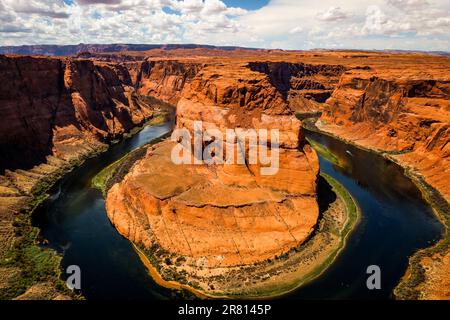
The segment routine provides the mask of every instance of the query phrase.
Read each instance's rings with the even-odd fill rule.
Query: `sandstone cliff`
[[[446,185],[449,178],[448,169],[449,97],[448,60],[443,58],[403,55],[392,56],[370,53],[362,55],[355,54],[321,53],[286,58],[272,57],[265,62],[260,59],[230,59],[207,61],[200,59],[202,66],[185,81],[180,95],[178,89],[169,91],[177,102],[177,126],[192,130],[194,121],[201,120],[206,128],[217,128],[223,132],[228,128],[278,128],[280,132],[280,144],[286,152],[304,144],[299,123],[291,118],[294,111],[304,117],[323,114],[317,125],[323,130],[366,148],[388,153],[393,160],[421,176],[449,202],[449,190]],[[151,163],[164,160],[161,149],[157,148],[154,153],[150,152],[125,179],[123,183],[115,186],[108,197],[110,216],[122,234],[148,247],[155,243],[138,221],[147,221],[144,216],[151,220],[154,207],[143,209],[140,199],[147,199],[163,211],[166,205],[172,206],[181,218],[181,228],[185,227],[192,234],[194,218],[189,215],[185,201],[179,214],[178,202],[191,196],[191,188],[216,188],[214,184],[244,187],[249,194],[254,193],[247,186],[260,183],[256,174],[248,181],[246,175],[247,169],[252,175],[259,171],[249,166],[243,170],[228,165],[209,173],[207,168],[201,170],[212,183],[206,187],[196,179],[198,173],[187,170],[189,179],[183,183],[165,176],[160,178],[169,181],[177,191],[166,198],[161,198],[159,187],[140,186],[144,181],[148,182],[155,173]],[[293,186],[297,185],[296,177],[304,176],[305,172],[291,172],[282,178],[267,181],[269,187],[279,192],[278,187],[290,179]],[[168,240],[155,241],[165,249],[189,256],[192,264],[201,257],[185,250]],[[226,257],[219,263],[232,265],[250,258],[234,257],[230,246]],[[243,256],[268,257],[275,251],[243,251]],[[198,207],[213,206],[207,197],[194,201]],[[200,247],[211,256],[216,256],[213,243]],[[280,163],[299,157],[291,154],[286,158],[280,157]],[[122,203],[128,203],[127,210],[113,210]],[[438,273],[446,264],[436,260]],[[175,242],[189,245],[190,241],[185,238]],[[164,214],[155,220],[172,218]],[[213,224],[208,232],[217,233]],[[291,245],[286,242],[278,248],[285,248]],[[309,163],[314,166],[314,160],[310,159]],[[265,210],[270,217],[270,208]],[[235,206],[227,202],[226,207]],[[181,88],[170,84],[171,88]],[[303,147],[303,155],[308,154]],[[289,194],[292,190],[283,190]],[[268,229],[262,233],[274,231]],[[137,192],[139,197],[132,196]]]
[[[364,73],[358,72],[357,76],[349,74],[342,77],[338,86],[326,103],[319,127],[368,148],[390,153],[393,159],[423,176],[427,182],[442,193],[446,200],[450,202],[450,190],[447,186],[450,176],[449,165],[450,147],[449,143],[450,137],[450,78],[444,79],[430,80],[425,77],[416,79],[399,79],[385,78],[374,76],[369,72]]]
[[[126,132],[152,117],[155,107],[142,99],[134,90],[127,67],[116,64],[98,63],[87,60],[0,56],[0,112],[0,260],[2,264],[0,280],[0,297],[9,297],[25,283],[32,283],[36,277],[33,273],[34,261],[23,261],[13,255],[23,256],[22,250],[40,252],[32,237],[37,233],[31,228],[28,216],[17,214],[33,206],[49,186],[65,172],[87,157],[96,154],[107,147],[107,143],[122,136]],[[36,285],[48,288],[47,298],[57,297],[56,291],[51,286],[52,281]],[[13,262],[26,264],[26,270],[22,269],[23,265],[15,266]],[[57,277],[59,265],[55,265],[55,277]]]
[[[202,67],[202,64],[198,62],[191,62],[172,60],[153,61],[149,59],[142,62],[126,64],[133,79],[133,83],[139,94],[144,95],[149,95],[172,104],[176,105],[180,97],[182,91],[186,83],[192,79],[199,71]]]
[[[205,65],[193,78],[184,85],[177,107],[177,128],[187,128],[193,134],[193,121],[201,121],[205,129],[219,129],[225,135],[226,129],[240,128],[245,129],[280,129],[279,169],[275,175],[262,175],[259,169],[265,165],[260,163],[250,164],[247,157],[245,164],[229,164],[199,165],[189,164],[177,165],[172,162],[170,155],[175,143],[167,141],[148,149],[146,156],[136,164],[120,183],[115,184],[108,193],[106,203],[108,215],[121,234],[145,248],[163,266],[162,273],[175,272],[163,261],[173,256],[183,260],[191,277],[207,277],[214,275],[226,275],[228,267],[249,265],[281,255],[304,242],[312,232],[318,218],[318,206],[316,196],[316,182],[319,168],[317,155],[304,141],[300,125],[289,106],[285,92],[275,85],[269,74],[253,70],[248,63],[229,63]],[[207,282],[203,282],[202,289],[208,292]],[[231,147],[237,151],[237,141]]]
[[[0,152],[0,199],[1,259],[14,241],[12,218],[19,208],[26,204],[38,181],[59,174],[60,168],[69,168],[73,162],[104,147],[106,143],[147,119],[153,112],[152,101],[141,97],[149,95],[178,106],[176,126],[191,129],[194,121],[201,120],[210,128],[275,128],[280,130],[280,170],[274,178],[265,178],[258,174],[260,165],[228,166],[191,166],[182,172],[170,163],[167,152],[171,148],[167,142],[151,150],[108,195],[108,214],[121,233],[152,251],[157,243],[164,257],[167,250],[186,257],[193,268],[237,265],[271,257],[305,240],[317,220],[317,204],[314,196],[318,163],[316,155],[304,142],[299,121],[293,118],[294,111],[306,116],[322,113],[318,126],[323,130],[363,147],[387,153],[390,158],[420,177],[443,197],[448,208],[449,194],[449,103],[450,63],[448,58],[417,55],[395,55],[366,52],[271,53],[267,51],[233,53],[173,50],[158,49],[143,57],[143,53],[115,54],[86,54],[79,56],[91,59],[60,59],[0,56],[0,103]],[[448,246],[439,253],[423,260],[425,279],[419,286],[425,297],[442,297],[449,293],[447,275],[449,251]],[[202,237],[207,240],[203,244],[195,240]],[[251,237],[242,236],[243,227]],[[157,233],[156,237],[149,231],[151,226]],[[447,222],[450,213],[442,212]],[[227,220],[232,213],[236,220]],[[10,274],[2,269],[2,276]],[[191,251],[194,245],[199,251]]]
[[[294,111],[303,113],[320,111],[320,103],[324,102],[330,97],[338,82],[340,77],[344,72],[346,68],[341,65],[312,64],[285,62],[252,62],[248,64],[252,70],[267,74],[271,82],[283,95],[288,100],[290,108]]]
[[[21,57],[11,58],[0,55],[0,68],[3,79],[0,89],[0,109],[2,116],[0,120],[0,170],[20,168],[27,169],[37,164],[43,163],[49,154],[64,160],[70,160],[78,156],[90,148],[95,148],[99,142],[106,142],[118,137],[135,126],[140,124],[152,115],[152,107],[139,100],[132,87],[127,70],[123,67],[105,64],[98,64],[88,60],[56,59]]]
[[[402,166],[424,192],[424,197],[432,203],[439,217],[446,229],[443,239],[434,247],[423,250],[412,257],[407,274],[397,288],[395,293],[401,298],[448,299],[450,284],[448,273],[450,253],[448,242],[450,223],[450,189],[448,185],[450,177],[450,60],[443,58],[419,57],[420,63],[411,57],[398,57],[397,64],[387,61],[373,63],[374,67],[354,68],[343,75],[332,95],[320,108],[323,112],[316,125],[323,130],[359,146],[382,153]]]

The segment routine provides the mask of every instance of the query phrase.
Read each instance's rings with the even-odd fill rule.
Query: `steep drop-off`
[[[59,274],[58,265],[53,265],[57,258],[52,257],[52,253],[41,253],[35,245],[36,232],[31,228],[28,214],[18,215],[19,212],[26,212],[39,202],[48,188],[65,172],[86,158],[94,155],[106,149],[108,143],[121,137],[132,128],[142,124],[153,116],[156,106],[136,93],[127,68],[117,64],[97,63],[89,60],[0,56],[0,75],[2,83],[0,90],[0,171],[0,256],[2,263],[0,281],[0,297],[14,297],[40,280],[46,281],[37,285],[41,289],[29,292],[41,292],[38,296],[53,298],[57,296],[57,291],[52,288],[54,277]],[[55,270],[42,273],[42,264]],[[41,288],[48,288],[48,293],[42,292]]]
[[[421,188],[421,179],[426,197],[437,192],[436,196],[442,198],[438,207],[443,222],[448,221],[449,180],[448,163],[449,97],[448,84],[449,78],[448,58],[412,55],[386,55],[371,53],[359,54],[335,52],[299,55],[291,55],[284,57],[267,56],[268,61],[261,61],[261,58],[210,60],[201,59],[203,66],[194,76],[187,78],[177,105],[177,126],[187,128],[192,131],[194,121],[201,120],[206,127],[218,128],[223,133],[226,128],[276,128],[280,130],[280,144],[286,151],[304,145],[298,122],[292,121],[292,112],[297,112],[300,118],[322,115],[317,125],[320,129],[362,147],[381,152],[407,169],[407,173],[420,178],[415,180]],[[433,255],[436,266],[425,268],[425,276],[418,280],[430,292],[417,295],[403,294],[398,297],[435,297],[445,295],[448,279],[444,278],[449,245],[444,240],[438,254]],[[125,180],[122,187],[133,185],[133,171]],[[126,223],[119,228],[123,234],[133,237],[126,229]],[[153,157],[149,152],[146,162],[151,163]],[[436,280],[443,285],[432,285]],[[420,269],[420,263],[413,262]],[[139,176],[137,168],[134,176]],[[434,270],[432,275],[427,272]]]
[[[431,202],[439,217],[446,227],[444,237],[435,247],[421,251],[411,258],[409,270],[397,289],[395,294],[400,298],[448,299],[450,293],[449,262],[450,254],[448,234],[450,225],[450,189],[448,185],[450,178],[450,68],[447,60],[438,68],[424,70],[427,64],[417,65],[406,71],[386,68],[377,72],[366,70],[353,70],[343,75],[332,95],[320,108],[322,115],[316,124],[319,129],[364,148],[383,154],[391,160],[401,165],[424,193],[424,197]]]
[[[152,115],[153,108],[139,99],[131,86],[127,70],[117,65],[99,64],[86,60],[68,60],[22,57],[9,58],[2,55],[0,59],[0,68],[3,79],[0,89],[0,110],[2,114],[0,121],[0,170],[20,168],[26,169],[45,161],[46,156],[50,155],[68,161],[84,153],[88,147],[96,148],[99,142],[106,142],[119,137],[133,127],[142,123]]]
[[[135,164],[129,173],[109,190],[106,203],[108,215],[119,232],[143,248],[165,279],[184,278],[193,287],[210,294],[237,294],[240,289],[230,287],[226,280],[232,267],[247,266],[282,255],[305,241],[313,230],[318,218],[318,206],[316,196],[316,183],[318,172],[318,157],[309,145],[305,145],[300,126],[283,93],[273,85],[269,76],[263,73],[251,70],[247,63],[229,63],[220,65],[206,65],[184,87],[177,105],[177,128],[187,128],[194,135],[194,121],[202,121],[203,129],[216,129],[223,133],[224,143],[226,129],[280,129],[280,142],[279,168],[274,175],[262,175],[260,169],[267,165],[260,163],[250,164],[246,153],[246,164],[186,164],[178,165],[173,163],[170,153],[176,142],[164,142],[148,149],[146,156]],[[238,150],[239,141],[230,144],[233,150]],[[173,268],[175,263],[183,267],[182,271]]]
[[[290,107],[293,111],[305,113],[318,111],[320,104],[326,101],[331,95],[338,82],[340,77],[344,72],[346,68],[341,65],[310,64],[300,63],[276,62],[250,62],[249,65],[252,70],[267,74],[271,82],[283,95],[288,102]]]
[[[190,81],[199,71],[202,67],[202,64],[197,62],[182,62],[175,60],[154,61],[149,59],[145,61],[136,63],[129,63],[125,64],[129,70],[138,93],[142,95],[148,95],[156,97],[171,104],[176,105],[179,99],[186,82]]]
[[[357,77],[350,75],[344,76],[330,99],[326,102],[323,115],[319,124],[320,128],[372,149],[393,154],[392,158],[406,166],[421,173],[427,182],[439,190],[446,199],[450,201],[450,190],[447,186],[450,176],[449,165],[450,147],[449,143],[450,137],[450,80],[404,79],[392,80],[360,73]]]

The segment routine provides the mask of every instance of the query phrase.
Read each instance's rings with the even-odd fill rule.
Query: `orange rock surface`
[[[0,262],[5,265],[11,265],[4,259],[10,259],[10,250],[21,241],[21,234],[13,227],[20,211],[26,211],[36,196],[42,197],[42,191],[78,163],[84,159],[106,149],[108,143],[120,137],[135,126],[140,125],[153,116],[155,107],[142,99],[135,91],[132,85],[128,69],[120,65],[70,58],[56,58],[13,56],[0,56],[0,196]],[[0,295],[11,291],[10,282],[23,270],[19,267],[6,267],[2,269],[0,280]],[[57,291],[52,285],[52,280],[44,283],[38,283],[27,296],[48,298]]]
[[[405,167],[409,168],[423,176],[425,180],[442,194],[448,202],[450,198],[450,189],[447,184],[450,179],[450,147],[449,143],[450,137],[450,62],[446,61],[439,69],[435,70],[419,65],[414,69],[403,72],[386,70],[377,73],[367,70],[363,71],[349,72],[342,77],[337,88],[323,106],[324,112],[318,124],[319,128],[367,148],[383,152],[392,153],[391,157]]]
[[[427,300],[450,300],[450,274],[449,270],[450,262],[450,251],[443,255],[437,254],[430,257],[423,258],[421,262],[425,271],[425,280],[417,286],[421,294],[421,298]]]
[[[27,57],[10,57],[0,56],[0,67],[2,82],[0,89],[0,110],[2,114],[0,121],[0,171],[17,168],[26,169],[46,161],[46,156],[51,155],[66,161],[78,158],[90,150],[98,148],[99,144],[118,138],[124,133],[152,116],[154,108],[139,99],[131,85],[127,69],[123,66],[104,63],[97,63],[87,60]]]
[[[120,233],[134,242],[149,248],[155,243],[171,253],[185,257],[189,265],[206,267],[231,266],[249,264],[279,255],[300,244],[310,235],[318,217],[318,208],[315,196],[315,182],[318,171],[317,158],[313,151],[308,148],[307,154],[292,150],[285,150],[280,156],[280,174],[261,179],[244,165],[175,165],[169,156],[175,143],[168,141],[149,149],[146,157],[139,161],[121,183],[115,184],[108,193],[106,204],[109,217]]]
[[[168,252],[184,258],[189,266],[198,267],[191,272],[199,272],[204,267],[210,268],[247,265],[280,255],[299,245],[311,234],[318,218],[318,206],[316,198],[316,181],[318,173],[318,159],[316,153],[307,145],[299,147],[303,142],[300,125],[282,93],[271,81],[269,75],[251,69],[248,64],[238,61],[221,65],[205,65],[184,87],[177,105],[177,127],[186,128],[193,133],[193,121],[202,121],[204,129],[213,128],[218,129],[225,134],[225,129],[244,128],[280,129],[280,139],[279,169],[275,175],[264,175],[260,173],[261,164],[175,165],[170,158],[175,142],[163,142],[148,150],[147,155],[135,164],[123,181],[113,186],[108,192],[106,204],[109,217],[121,234],[146,248],[158,245]]]

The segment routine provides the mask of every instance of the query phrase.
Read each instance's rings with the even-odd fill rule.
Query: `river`
[[[339,158],[339,165],[334,165],[319,155],[321,171],[330,175],[346,187],[359,204],[362,214],[362,219],[348,240],[347,246],[328,270],[319,278],[289,295],[286,299],[305,299],[312,298],[339,299],[362,298],[368,299],[389,298],[393,289],[406,269],[408,257],[419,248],[429,246],[442,236],[442,228],[416,187],[403,173],[401,168],[379,156],[345,144],[335,139],[312,132],[306,132],[308,137],[328,147]],[[110,223],[105,210],[105,203],[100,191],[90,187],[91,180],[100,170],[129,152],[170,131],[173,123],[160,125],[147,127],[131,138],[114,145],[106,152],[95,158],[87,160],[83,165],[69,173],[53,190],[54,195],[37,208],[33,215],[33,224],[40,228],[42,237],[48,240],[48,245],[63,255],[61,269],[65,270],[69,265],[78,265],[81,269],[81,292],[88,300],[115,299],[144,300],[173,298],[173,292],[158,285],[151,279],[129,241],[121,236]],[[366,267],[373,264],[381,268],[381,290],[368,290],[366,286]]]

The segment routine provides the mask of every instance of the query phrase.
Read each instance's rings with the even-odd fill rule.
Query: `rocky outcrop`
[[[250,62],[249,67],[253,70],[267,74],[271,82],[283,95],[288,100],[290,108],[294,111],[302,113],[315,112],[320,111],[320,103],[324,102],[330,97],[338,82],[340,77],[346,69],[343,65],[308,64],[300,63],[276,62]]]
[[[164,60],[160,61],[146,60],[147,61],[135,63],[127,63],[126,65],[130,71],[134,85],[140,95],[149,95],[174,105],[176,105],[180,97],[182,91],[186,83],[194,77],[202,67],[202,63],[171,60]]]
[[[109,142],[120,137],[132,128],[143,123],[153,115],[155,107],[142,99],[133,88],[128,70],[123,66],[115,64],[97,63],[90,60],[0,56],[0,112],[0,189],[0,260],[2,267],[0,282],[0,297],[13,298],[15,293],[20,294],[24,283],[35,284],[22,298],[31,298],[57,296],[55,286],[58,280],[59,260],[50,253],[44,252],[35,244],[36,231],[31,226],[30,217],[24,213],[42,200],[47,189],[66,172],[86,158],[94,155],[106,149]],[[54,277],[45,278],[43,284],[36,281],[43,280],[35,275],[36,258],[27,252],[33,252],[37,255],[49,257],[46,263],[55,269]]]
[[[170,270],[163,260],[187,265],[187,272],[196,273],[201,278],[219,268],[249,264],[280,255],[306,240],[318,219],[315,187],[318,165],[316,154],[304,142],[300,122],[293,117],[294,112],[308,116],[322,114],[318,126],[323,130],[363,147],[384,153],[434,189],[448,203],[450,196],[447,184],[449,180],[449,60],[442,57],[344,52],[274,52],[255,50],[244,51],[207,48],[152,47],[150,52],[119,54],[93,52],[131,50],[130,46],[114,45],[100,48],[21,48],[33,52],[53,54],[88,51],[77,58],[60,59],[0,56],[0,111],[0,167],[3,174],[0,178],[0,234],[2,242],[0,258],[4,258],[15,237],[12,221],[18,209],[25,206],[39,181],[58,177],[75,162],[104,148],[108,142],[121,136],[132,127],[141,123],[153,114],[152,100],[143,98],[148,95],[177,106],[177,126],[192,131],[194,121],[202,121],[204,129],[215,128],[223,132],[228,128],[280,129],[280,168],[274,177],[260,175],[261,164],[175,166],[168,155],[174,143],[165,142],[152,149],[133,167],[123,181],[113,186],[107,197],[108,215],[121,233],[144,248],[147,254],[156,257],[164,270]],[[418,287],[425,297],[441,297],[447,295],[448,246],[432,256],[425,256],[417,265],[424,265],[424,279]],[[20,271],[13,268],[1,274],[13,278]],[[445,284],[436,287],[434,278]],[[138,46],[132,50],[148,50]]]
[[[202,277],[208,274],[225,275],[228,267],[246,266],[279,256],[304,242],[310,235],[318,219],[318,206],[316,196],[316,183],[318,172],[318,157],[309,145],[304,145],[299,121],[295,117],[282,91],[273,84],[269,75],[253,70],[245,63],[228,63],[220,66],[207,64],[189,81],[184,86],[177,107],[177,128],[187,128],[193,135],[195,121],[201,121],[204,129],[216,129],[223,133],[222,138],[225,144],[226,129],[280,129],[279,167],[274,175],[262,175],[260,169],[268,164],[250,163],[247,152],[244,164],[175,164],[170,156],[176,142],[166,141],[148,149],[146,156],[136,164],[120,183],[115,184],[108,192],[106,203],[108,215],[120,233],[145,249],[158,264],[165,265],[167,259],[183,260],[183,265],[188,267],[190,276]],[[235,139],[230,145],[237,155],[239,142]],[[201,286],[204,291],[215,291],[207,286],[204,282]]]
[[[293,112],[290,108],[283,93],[270,83],[270,79],[267,75],[253,71],[244,64],[230,64],[219,68],[213,65],[204,67],[201,71],[185,88],[177,107],[177,125],[193,131],[194,121],[202,121],[205,128],[219,128],[225,136],[226,128],[259,129],[278,129],[280,134],[279,141],[281,147],[288,148],[297,148],[300,143],[301,137],[300,122],[293,116]]]
[[[408,168],[419,173],[431,185],[442,193],[446,200],[450,202],[450,189],[446,187],[450,177],[449,165],[450,147],[448,143],[450,139],[450,79],[433,80],[421,79],[403,79],[393,80],[372,76],[369,72],[364,74],[359,73],[358,77],[349,74],[341,78],[339,86],[325,104],[323,115],[319,123],[319,127],[368,148],[391,154],[391,158]]]
[[[190,129],[192,135],[194,121],[202,121],[204,128],[217,128],[224,134],[226,128],[276,128],[280,130],[280,144],[284,151],[293,151],[288,158],[280,157],[280,163],[288,163],[285,159],[301,159],[304,154],[314,169],[314,162],[305,150],[299,122],[292,118],[293,113],[323,115],[317,125],[323,130],[364,147],[389,154],[392,159],[420,176],[448,200],[448,146],[449,102],[448,73],[439,69],[433,70],[433,75],[424,77],[425,67],[418,68],[417,63],[408,56],[393,57],[388,63],[386,58],[370,54],[362,56],[351,55],[340,57],[333,55],[315,55],[304,60],[311,62],[241,60],[205,62],[184,84],[180,95],[176,97],[177,105],[177,127]],[[206,180],[197,180],[199,172],[195,172],[196,167],[185,170],[187,181],[181,181],[156,172],[157,162],[167,160],[167,146],[161,146],[150,152],[120,184],[115,185],[108,196],[108,210],[115,213],[110,216],[121,233],[148,248],[161,247],[164,252],[173,252],[186,258],[193,267],[200,261],[210,268],[248,263],[271,256],[275,251],[242,251],[247,258],[242,259],[228,247],[226,256],[217,260],[218,252],[208,236],[196,234],[193,211],[214,212],[240,206],[224,197],[222,206],[214,202],[208,195],[192,200],[192,190],[214,190],[214,194],[227,193],[234,199],[232,188],[237,187],[249,197],[255,192],[249,186],[263,187],[255,169],[250,166],[243,168],[228,166],[200,169]],[[208,239],[207,244],[201,247],[209,258],[203,259],[200,253],[192,254],[180,248],[188,248],[191,243],[185,239],[178,239],[175,243],[186,243],[179,247],[167,240],[155,239],[147,230],[161,227],[158,232],[163,234],[166,227],[162,225],[173,218],[166,206],[175,208],[176,215],[183,217],[177,226],[191,234]],[[289,180],[292,186],[298,185],[296,178],[307,174],[281,170],[278,178],[265,180],[270,191],[280,192],[279,187]],[[166,194],[150,183],[154,176],[170,182],[173,193]],[[433,259],[437,266],[434,274],[440,274],[446,259]],[[154,218],[150,213],[155,211],[155,207],[169,213]],[[206,234],[219,232],[214,223],[206,229]],[[279,247],[281,252],[293,244],[282,240]],[[283,189],[282,195],[292,197],[293,190]],[[254,203],[244,203],[250,208],[260,203],[253,198]],[[217,189],[217,185],[231,187],[225,191]],[[143,230],[140,221],[151,221]],[[153,205],[144,208],[141,199]],[[245,172],[249,172],[253,175],[248,181]],[[280,198],[267,196],[277,203]],[[264,207],[264,211],[270,216],[271,210]],[[302,189],[298,194],[311,194]],[[422,58],[432,65],[431,58]],[[299,146],[304,150],[294,151]],[[269,228],[261,233],[273,231]],[[257,194],[266,192],[258,189]]]
[[[147,155],[137,163],[121,183],[115,184],[110,190],[107,197],[107,211],[111,221],[122,234],[132,241],[149,249],[155,246],[185,259],[192,268],[199,267],[214,268],[250,264],[280,255],[303,242],[311,233],[318,217],[318,208],[315,196],[315,182],[318,171],[317,158],[314,152],[309,147],[305,153],[283,150],[280,163],[280,175],[261,177],[256,171],[243,165],[210,166],[206,165],[177,165],[172,162],[170,156],[174,143],[164,142],[148,150]]]
[[[0,166],[2,173],[6,169],[28,169],[45,161],[47,156],[52,155],[63,160],[68,161],[79,156],[90,148],[96,148],[99,144],[116,138],[153,115],[152,107],[142,102],[135,93],[125,68],[106,64],[98,64],[88,60],[58,59],[23,57],[10,57],[0,56],[0,67],[3,83],[0,89],[0,108],[2,115],[0,122]]]
[[[450,178],[450,63],[444,60],[437,69],[428,61],[428,70],[421,70],[427,67],[426,63],[414,65],[400,72],[391,65],[386,66],[375,74],[370,70],[355,69],[342,77],[337,88],[322,107],[322,116],[316,124],[320,129],[360,146],[383,154],[403,167],[423,192],[426,199],[430,201],[446,229],[443,239],[433,247],[422,250],[411,258],[409,269],[395,291],[398,298],[407,299],[448,299],[450,283],[448,275],[449,263],[449,250],[448,243],[450,189],[448,185]]]

